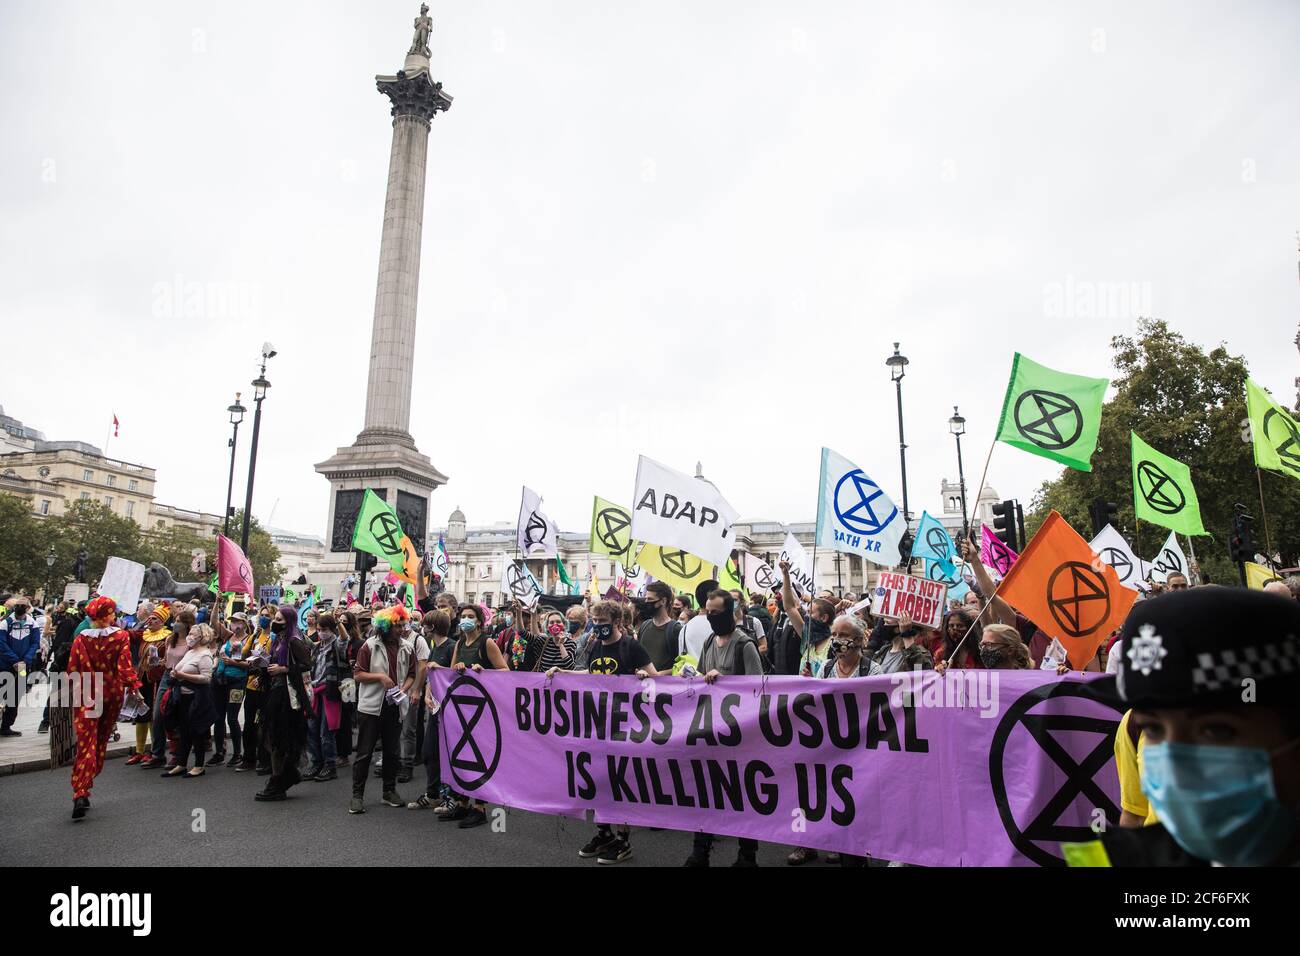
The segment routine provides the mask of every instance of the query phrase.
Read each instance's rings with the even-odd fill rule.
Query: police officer
[[[1123,658],[1117,676],[1096,682],[1099,690],[1114,694],[1125,708],[1132,708],[1131,723],[1146,737],[1140,783],[1160,823],[1138,828],[1111,828],[1098,844],[1066,846],[1066,858],[1075,864],[1125,866],[1294,865],[1300,862],[1300,603],[1254,590],[1209,586],[1167,594],[1135,604],[1122,629]]]

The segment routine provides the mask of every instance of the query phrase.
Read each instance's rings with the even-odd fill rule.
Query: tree
[[[1222,343],[1207,353],[1159,320],[1140,319],[1136,337],[1113,337],[1116,394],[1103,407],[1098,443],[1090,473],[1069,469],[1036,491],[1026,529],[1032,535],[1051,510],[1058,510],[1072,525],[1090,535],[1089,503],[1098,498],[1118,503],[1117,528],[1130,540],[1139,556],[1154,556],[1169,534],[1165,528],[1135,524],[1131,475],[1130,430],[1137,431],[1150,445],[1190,466],[1208,536],[1193,542],[1200,567],[1217,583],[1234,583],[1238,572],[1228,559],[1227,547],[1236,503],[1243,503],[1256,518],[1256,540],[1265,549],[1259,483],[1263,484],[1271,543],[1284,566],[1294,566],[1300,556],[1300,481],[1267,471],[1257,477],[1246,423],[1245,384],[1248,368],[1243,357],[1230,355]]]
[[[93,587],[103,573],[108,557],[115,556],[129,560],[148,563],[140,526],[133,520],[116,514],[107,505],[91,500],[79,500],[70,505],[64,514],[45,518],[42,523],[42,552],[54,547],[56,562],[51,576],[60,595],[65,584],[74,580],[74,568],[78,553],[84,548],[87,552],[84,580]]]
[[[206,582],[215,566],[217,539],[213,534],[205,536],[185,525],[174,525],[146,534],[145,548],[150,560],[163,564],[178,581],[200,580]],[[200,576],[190,571],[192,552],[196,549],[204,551],[206,572]]]
[[[30,503],[22,498],[0,493],[0,528],[4,529],[0,537],[0,594],[21,591],[29,595],[37,588],[45,585],[48,570],[44,558],[48,548],[42,549],[45,539],[40,520],[32,513]]]
[[[280,552],[269,534],[254,517],[251,522],[248,547],[246,553],[253,570],[254,580],[256,586],[278,584],[284,569],[278,564]],[[242,509],[237,511],[231,521],[230,539],[238,543],[241,539],[244,518]]]

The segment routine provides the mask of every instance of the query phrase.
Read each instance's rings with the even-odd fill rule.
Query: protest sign
[[[133,614],[138,606],[145,573],[144,565],[118,557],[109,557],[98,586],[99,595],[112,598],[122,614]]]
[[[787,560],[790,564],[791,587],[799,594],[813,596],[813,563],[805,549],[791,533],[787,532],[778,561],[778,588],[780,587],[779,564]]]
[[[712,685],[693,679],[509,672],[461,673],[437,668],[429,675],[440,716],[441,780],[457,793],[486,802],[579,819],[591,810],[597,822],[714,833],[928,866],[1062,865],[1060,843],[1095,839],[1092,822],[1119,820],[1118,787],[1112,748],[1121,713],[1093,696],[1089,684],[1100,675],[1051,675],[1036,671],[965,670],[909,672],[848,680],[814,681],[787,676],[721,677]]]
[[[940,626],[944,612],[947,586],[944,582],[931,580],[924,577],[885,571],[880,573],[872,597],[872,611],[876,616],[897,621],[903,613],[908,614],[917,625],[936,629]]]

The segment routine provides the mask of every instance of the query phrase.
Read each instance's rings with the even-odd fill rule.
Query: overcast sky
[[[585,530],[593,493],[630,505],[638,452],[690,473],[696,460],[743,516],[795,521],[814,517],[819,446],[835,447],[901,499],[893,386],[884,363],[896,339],[912,362],[903,386],[912,510],[940,507],[939,479],[956,476],[951,405],[967,416],[966,477],[973,487],[996,425],[1013,349],[1071,373],[1109,375],[1109,339],[1153,313],[1207,348],[1222,340],[1284,404],[1294,400],[1300,140],[1294,92],[1300,6],[1291,1],[1234,3],[944,3],[538,2],[431,3],[433,71],[456,102],[433,122],[429,151],[412,433],[450,483],[430,500],[434,526],[459,504],[473,524],[514,518],[523,482],[536,489],[563,530]],[[255,377],[261,342],[273,342],[253,511],[274,526],[323,535],[329,484],[311,469],[361,430],[391,123],[373,76],[400,69],[420,4],[407,0],[302,3],[4,2],[0,8],[0,315],[6,342],[0,405],[53,438],[102,443],[114,410],[123,424],[108,453],[157,468],[159,502],[220,513],[228,473],[226,405]],[[988,478],[1001,495],[1028,498],[1055,465],[999,445]],[[242,502],[249,428],[242,429],[235,498]],[[171,294],[177,285],[205,293],[192,303]]]

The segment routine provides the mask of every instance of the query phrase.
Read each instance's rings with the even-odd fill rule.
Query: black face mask
[[[270,627],[271,633],[278,635],[284,631],[285,625],[283,621],[273,621]]]
[[[808,622],[810,635],[813,641],[819,643],[828,637],[830,632],[830,628],[829,624],[815,618],[809,617]]]
[[[999,649],[986,648],[982,648],[978,651],[981,662],[985,668],[992,669],[998,669],[1001,665],[1003,661],[1003,654]]]
[[[724,611],[711,612],[706,615],[714,636],[727,636],[733,633],[736,628],[734,614]]]

